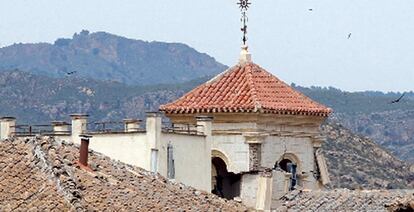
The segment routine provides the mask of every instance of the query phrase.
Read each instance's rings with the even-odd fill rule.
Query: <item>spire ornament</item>
[[[238,4],[241,11],[241,18],[242,26],[241,30],[243,33],[242,42],[243,40],[242,50],[240,54],[239,63],[241,64],[245,64],[251,62],[251,55],[248,51],[247,40],[247,23],[248,21],[247,12],[251,4],[252,3],[248,1],[250,0],[239,0]]]
[[[241,19],[242,25],[241,31],[243,32],[243,36],[242,41],[243,41],[243,45],[246,45],[247,39],[247,23],[248,21],[247,12],[251,4],[252,3],[248,1],[250,0],[239,0],[238,4],[241,11],[241,15],[242,15]]]

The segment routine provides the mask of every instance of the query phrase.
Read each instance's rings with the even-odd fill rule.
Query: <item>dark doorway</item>
[[[291,173],[292,175],[290,179],[291,183],[290,184],[289,190],[294,190],[298,182],[297,181],[297,165],[288,159],[284,159],[278,163],[279,167],[286,172]]]
[[[241,175],[228,172],[227,167],[225,163],[221,158],[215,157],[213,159],[212,157],[212,162],[213,170],[217,173],[214,173],[215,177],[214,181],[213,182],[213,188],[212,193],[217,195],[223,198],[230,199],[240,196],[240,187]]]

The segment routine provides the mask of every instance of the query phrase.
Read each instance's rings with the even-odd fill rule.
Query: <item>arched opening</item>
[[[288,159],[283,159],[277,164],[279,168],[283,169],[282,170],[291,174],[290,181],[289,190],[294,190],[296,185],[297,185],[298,181],[297,176],[297,164],[292,161]]]
[[[217,157],[213,157],[212,160],[212,193],[217,195],[223,198],[230,199],[240,196],[240,187],[241,175],[228,172],[226,163],[221,158]]]

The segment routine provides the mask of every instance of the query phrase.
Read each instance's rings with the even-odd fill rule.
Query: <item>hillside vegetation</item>
[[[147,85],[165,83],[177,83],[187,81],[208,75],[214,75],[226,69],[226,66],[219,63],[213,58],[203,53],[198,52],[194,49],[184,44],[178,43],[150,42],[129,39],[103,32],[91,33],[85,30],[78,34],[74,34],[73,38],[68,39],[64,38],[59,39],[53,44],[46,43],[30,44],[16,44],[6,47],[0,49],[0,70],[10,70],[17,69],[35,74],[40,75],[58,78],[64,77],[66,73],[75,72],[77,76],[90,79],[115,81],[133,85]]]
[[[296,86],[296,88],[308,96],[334,109],[335,112],[331,118],[337,122],[341,122],[344,126],[361,135],[369,137],[378,144],[390,151],[399,158],[410,162],[414,162],[414,93],[409,91],[399,103],[390,104],[391,101],[400,97],[403,93],[391,93],[373,92],[369,91],[365,92],[347,92],[332,88],[325,88],[317,87],[307,88]]]

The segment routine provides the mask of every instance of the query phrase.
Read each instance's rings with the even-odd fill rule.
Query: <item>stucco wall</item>
[[[268,136],[262,144],[262,154],[261,163],[263,167],[273,168],[275,164],[285,153],[293,155],[297,157],[299,161],[295,161],[298,166],[297,172],[299,175],[299,185],[300,185],[308,189],[318,189],[319,187],[312,173],[314,170],[315,165],[314,156],[314,151],[311,139],[310,138],[290,137],[284,137]]]
[[[244,142],[245,140],[242,135],[212,135],[212,149],[217,150],[223,153],[227,158],[229,163],[227,168],[229,172],[238,173],[245,172],[249,171],[249,145]]]
[[[92,150],[99,152],[108,156],[116,160],[120,160],[122,162],[140,167],[149,170],[150,161],[150,152],[147,141],[145,133],[129,133],[125,134],[96,134],[91,138],[89,146]]]
[[[257,192],[258,188],[259,176],[258,174],[243,174],[242,177],[241,187],[240,196],[241,197],[243,202],[246,206],[255,208],[256,206],[256,200]]]
[[[170,143],[173,147],[173,155],[175,167],[175,180],[186,184],[195,188],[210,192],[211,190],[211,166],[210,145],[206,140],[206,136],[192,136],[168,133],[162,133],[161,136],[159,154],[159,171],[163,176],[167,176],[167,148]]]

